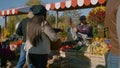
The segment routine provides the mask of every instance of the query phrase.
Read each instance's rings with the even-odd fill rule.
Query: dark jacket
[[[79,32],[83,34],[88,34],[89,32],[89,26],[87,25],[78,25],[77,28],[77,32]]]
[[[26,29],[27,23],[29,20],[28,16],[27,18],[23,19],[20,23],[16,31],[16,35],[17,34],[21,36],[23,36],[23,42],[27,41],[26,40]]]

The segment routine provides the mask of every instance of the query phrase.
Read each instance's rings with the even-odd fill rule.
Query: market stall
[[[69,0],[65,1],[59,2],[47,4],[44,5],[48,11],[49,10],[56,11],[56,22],[55,25],[56,23],[55,27],[58,27],[58,15],[60,11],[72,10],[81,9],[91,8],[99,6],[105,6],[107,1],[108,0]],[[86,40],[85,39],[85,41],[86,41]]]
[[[106,0],[66,0],[68,1],[59,2],[47,4],[45,4],[45,6],[47,10],[51,10],[56,11],[56,26],[54,27],[58,27],[58,22],[57,24],[58,20],[58,15],[59,13],[58,12],[62,11],[71,10],[80,9],[91,8],[99,6],[106,5]]]
[[[44,4],[45,8],[48,10],[56,11],[56,24],[55,22],[56,26],[54,27],[58,27],[58,15],[60,11],[72,10],[79,9],[91,8],[99,6],[106,5],[106,0],[69,0],[61,2],[60,2],[48,4]],[[80,52],[82,51],[78,50],[82,47],[77,47],[73,48],[72,46],[66,46],[62,48],[64,49],[63,50],[66,52],[60,52],[63,53],[62,56],[71,58],[71,57],[75,59],[73,60],[78,60],[78,58],[80,63],[81,60],[79,58],[83,59],[81,58],[84,58],[80,56],[83,55],[84,52]],[[28,7],[24,7],[16,8],[12,9],[4,10],[0,12],[0,16],[5,16],[5,21],[7,16],[15,15],[24,14],[28,13],[30,6]],[[61,60],[59,56],[56,57],[57,61],[61,61],[56,63],[59,63],[56,65],[59,65],[63,63],[62,59],[63,60],[65,59],[61,58]],[[91,53],[89,52],[93,50],[88,50],[88,54],[86,54],[90,56],[92,53],[96,54],[97,52],[94,51],[94,52]],[[92,45],[86,41],[89,41],[85,39],[83,43],[86,43],[84,44],[88,43],[88,45]],[[99,52],[101,49],[97,50],[99,49],[95,47],[92,49],[96,50],[95,49]],[[68,62],[69,63],[71,61],[66,61],[66,65],[69,66]],[[95,43],[97,44],[91,44],[96,46],[99,44]],[[52,63],[53,67],[55,67],[54,63]],[[71,66],[75,64],[73,63],[71,64],[70,64]],[[62,66],[61,68],[65,67],[66,66]],[[106,44],[102,43],[103,44],[106,46]],[[100,45],[102,44],[100,43],[99,43]],[[85,45],[84,49],[86,47]],[[97,42],[99,42],[98,40]],[[90,58],[92,57],[88,57]],[[75,68],[77,68],[76,66]],[[95,41],[96,43],[96,40]],[[103,43],[103,40],[102,41]],[[70,50],[71,49],[73,50]],[[54,61],[54,58],[53,59]]]
[[[101,41],[99,37],[97,40],[92,39],[90,44],[90,42],[87,41],[90,41],[86,39],[81,43],[85,43],[85,45],[84,47],[82,48],[79,46],[70,46],[72,45],[63,46],[61,49],[65,52],[59,51],[61,52],[61,56],[65,57],[70,58],[71,61],[69,61],[63,64],[62,63],[62,60],[60,62],[56,62],[52,64],[53,66],[53,68],[58,65],[58,67],[63,68],[59,66],[61,65],[61,64],[64,66],[62,67],[66,66],[70,68],[78,68],[82,67],[85,68],[89,68],[89,67],[96,68],[94,67],[98,64],[104,65],[103,66],[105,65],[105,61],[104,54],[108,52],[109,48],[108,45],[109,41],[108,43],[103,42],[105,41],[105,39],[101,39]],[[68,0],[66,1],[53,3],[49,4],[45,4],[46,9],[49,10],[56,11],[56,21],[55,25],[56,23],[55,27],[58,27],[58,16],[59,12],[69,10],[84,9],[89,8],[93,8],[99,6],[105,6],[107,1],[108,0]],[[86,64],[87,65],[79,65],[82,64],[81,61],[83,62],[84,61],[85,61]],[[92,62],[95,61],[96,61],[96,65],[92,63],[91,63],[91,67],[89,64],[91,62]],[[95,57],[98,60],[94,60]],[[81,59],[87,59],[82,61]],[[86,44],[89,45],[87,46],[86,45]],[[85,58],[86,56],[88,57],[86,58]],[[87,58],[88,58],[90,59],[88,60]],[[87,64],[86,62],[88,62],[88,64]],[[64,63],[64,58],[63,61]],[[86,50],[86,47],[87,47],[87,48]],[[88,65],[88,67],[86,66]],[[83,51],[85,52],[82,52]]]

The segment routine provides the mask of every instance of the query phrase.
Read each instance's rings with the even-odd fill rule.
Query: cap
[[[83,16],[80,16],[79,20],[82,21],[86,20],[86,16],[85,15],[81,15]]]
[[[46,15],[46,11],[47,11],[45,7],[42,5],[35,5],[30,8],[30,9],[33,13],[35,15]]]

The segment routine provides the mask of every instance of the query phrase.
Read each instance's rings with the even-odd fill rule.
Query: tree
[[[9,19],[7,23],[7,29],[10,33],[11,36],[15,31],[15,25],[18,21],[16,16],[12,16],[10,17],[9,18]]]
[[[55,22],[55,13],[50,11],[50,12],[47,13],[47,20],[48,20],[50,24],[54,26]]]
[[[41,1],[42,0],[30,0],[25,4],[29,6],[36,5],[40,5]]]
[[[47,19],[52,26],[54,27],[55,25],[55,21],[56,23],[55,19],[56,20],[55,12],[53,11],[49,11],[47,15]],[[58,23],[63,23],[64,21],[65,20],[63,15],[59,15],[61,16],[58,16]]]
[[[65,23],[69,22],[69,18],[72,18],[73,23],[76,23],[74,24],[78,23],[79,18],[81,14],[81,11],[79,10],[71,10],[67,11],[64,11],[63,13],[64,21]]]
[[[72,10],[67,12],[69,13],[67,15],[73,18],[79,18],[81,14],[81,11],[79,10]]]

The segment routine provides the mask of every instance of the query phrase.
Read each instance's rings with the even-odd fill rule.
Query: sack
[[[26,40],[24,48],[25,51],[28,51],[32,46],[29,40]]]
[[[28,56],[28,52],[29,50],[32,46],[29,40],[26,40],[25,44],[24,49],[26,52],[26,63],[28,64],[32,63],[31,62]]]
[[[51,45],[49,46],[51,46],[51,50],[59,50],[59,49],[61,46],[61,40],[59,39],[56,41],[51,41]]]

